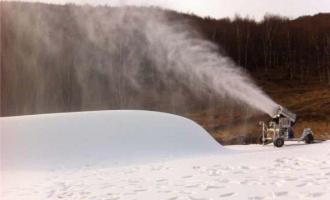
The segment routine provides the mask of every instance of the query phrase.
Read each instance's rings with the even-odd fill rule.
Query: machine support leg
[[[263,122],[262,127],[262,144],[265,145],[265,125]]]

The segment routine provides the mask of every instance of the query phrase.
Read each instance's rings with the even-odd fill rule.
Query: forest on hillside
[[[180,77],[170,70],[165,72],[159,69],[166,68],[172,64],[167,58],[166,49],[153,48],[162,42],[178,42],[176,41],[161,41],[169,37],[157,38],[151,45],[147,33],[155,31],[160,27],[152,26],[153,18],[159,18],[176,29],[185,29],[184,34],[197,35],[215,44],[214,51],[218,51],[220,55],[227,57],[252,76],[258,85],[277,102],[287,107],[297,113],[301,121],[299,130],[306,126],[319,128],[320,132],[330,131],[330,96],[329,92],[330,82],[330,13],[323,13],[291,19],[282,16],[268,15],[261,21],[240,17],[220,19],[205,18],[152,7],[125,7],[62,5],[16,2],[0,2],[1,42],[1,116],[9,116],[44,113],[114,109],[142,109],[163,111],[188,116],[201,124],[214,135],[220,134],[220,140],[224,142],[223,135],[231,132],[248,134],[256,131],[255,111],[234,100],[217,96],[211,91],[200,86],[186,84],[192,77]]]
[[[330,84],[330,13],[311,16],[305,16],[290,20],[286,17],[267,15],[260,23],[250,19],[237,17],[233,20],[225,19],[216,20],[210,19],[201,19],[200,29],[206,36],[210,40],[216,43],[223,48],[225,52],[241,66],[252,72],[275,70],[279,73],[284,73],[289,80],[299,80],[303,83],[310,82],[311,80],[320,82]],[[309,76],[314,75],[315,79]]]

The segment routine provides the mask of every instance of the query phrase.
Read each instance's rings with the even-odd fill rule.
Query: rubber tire
[[[278,138],[276,138],[273,143],[275,147],[279,147],[278,148],[283,146],[284,144],[284,139],[280,137]]]
[[[309,134],[305,136],[304,140],[306,144],[310,144],[313,143],[314,139],[313,135],[311,134]]]

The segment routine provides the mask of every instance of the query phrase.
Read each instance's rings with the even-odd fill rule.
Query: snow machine
[[[265,122],[260,122],[260,124],[262,128],[262,134],[260,137],[260,143],[264,145],[268,144],[273,142],[274,146],[277,147],[281,147],[283,146],[285,141],[303,141],[307,144],[313,143],[314,139],[313,133],[311,129],[306,127],[300,137],[296,137],[294,136],[293,127],[295,125],[296,121],[296,114],[293,113],[287,109],[281,106],[279,108],[272,117],[272,119],[268,122],[268,126]]]

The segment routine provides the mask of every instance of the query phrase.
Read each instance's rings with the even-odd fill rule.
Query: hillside
[[[325,139],[330,137],[330,14],[324,13],[313,16],[305,16],[295,19],[289,19],[279,16],[267,16],[260,22],[238,17],[234,20],[205,18],[157,8],[129,7],[124,8],[42,4],[37,3],[1,2],[1,116],[10,116],[43,113],[117,109],[142,109],[163,111],[183,115],[195,120],[213,134],[217,140],[225,144],[232,143],[250,143],[256,140],[259,130],[257,125],[259,120],[268,120],[268,116],[226,97],[220,97],[200,86],[193,87],[182,82],[173,72],[163,73],[153,66],[162,63],[165,68],[168,63],[163,64],[164,50],[156,52],[150,50],[148,40],[139,30],[143,27],[147,27],[147,22],[137,19],[134,13],[147,13],[154,16],[163,17],[166,22],[175,24],[174,28],[188,27],[192,34],[196,34],[217,45],[217,51],[231,59],[249,73],[259,86],[277,102],[298,114],[299,118],[296,128],[299,134],[304,127],[311,127],[319,138]],[[139,70],[132,70],[131,66],[140,66]]]

